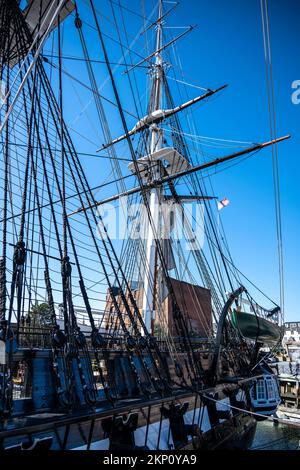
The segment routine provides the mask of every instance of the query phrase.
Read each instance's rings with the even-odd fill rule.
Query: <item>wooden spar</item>
[[[214,90],[209,90],[204,94],[186,102],[181,105],[179,105],[173,109],[164,111],[164,118],[167,118],[177,113],[206,98],[224,89],[229,85],[226,84]]]
[[[153,22],[140,33],[140,36],[146,33],[148,30],[154,26],[163,19],[167,16],[178,6],[179,2],[176,2],[170,9],[160,16],[157,20]]]
[[[185,35],[194,29],[195,26],[193,26],[191,25],[188,29],[179,35],[175,38],[170,41],[166,44],[162,46],[157,50],[152,53],[137,63],[124,72],[124,74],[130,72],[130,71],[144,63],[146,61],[147,61],[154,56],[159,53],[170,45],[172,44]]]
[[[192,200],[209,200],[218,199],[217,196],[208,196],[190,195],[178,195],[177,198],[179,200],[185,202],[183,201]],[[173,199],[173,196],[169,195],[165,195],[164,198],[165,200],[169,200]]]
[[[264,143],[257,144],[248,148],[230,155],[219,158],[206,163],[195,166],[174,174],[164,177],[160,179],[147,184],[145,184],[143,188],[137,187],[131,189],[125,192],[110,197],[91,205],[84,207],[82,207],[68,214],[68,217],[73,215],[87,210],[91,208],[99,206],[113,201],[123,197],[129,196],[142,190],[149,190],[168,182],[182,177],[192,173],[206,169],[220,164],[227,161],[237,158],[241,156],[277,143],[290,138],[290,134]]]
[[[169,117],[185,109],[198,102],[203,100],[220,91],[229,86],[225,84],[218,88],[214,90],[209,90],[205,93],[174,108],[173,109],[161,110],[161,114],[158,116],[152,115],[154,116],[149,115],[140,120],[134,128],[126,134],[125,134],[102,146],[101,148],[97,149],[97,152],[106,149],[111,146],[149,127],[153,124],[156,124]]]

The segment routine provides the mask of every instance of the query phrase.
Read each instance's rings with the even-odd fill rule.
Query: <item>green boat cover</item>
[[[240,333],[244,337],[248,339],[255,340],[264,343],[277,343],[280,339],[281,335],[281,331],[280,327],[276,324],[265,319],[245,312],[238,311],[234,309],[231,315],[231,320],[233,325]]]

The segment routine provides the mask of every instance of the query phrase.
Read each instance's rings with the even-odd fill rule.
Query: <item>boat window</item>
[[[270,399],[274,399],[275,397],[274,389],[273,384],[271,379],[267,379],[266,382],[268,398]]]
[[[257,393],[257,400],[265,399],[265,392],[264,379],[259,379],[257,382],[257,389],[256,387]]]

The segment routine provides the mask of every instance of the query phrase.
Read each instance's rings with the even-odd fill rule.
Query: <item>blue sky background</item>
[[[168,16],[166,26],[184,26],[196,23],[198,28],[177,43],[176,52],[180,56],[186,81],[194,84],[213,88],[226,83],[230,86],[217,97],[194,109],[198,133],[205,136],[254,142],[268,141],[270,137],[263,42],[259,0],[182,0],[176,10]],[[292,82],[300,78],[299,48],[300,40],[299,24],[300,4],[297,0],[270,0],[269,8],[278,136],[291,134],[293,138],[279,145],[278,149],[281,185],[285,286],[285,317],[287,321],[300,320],[298,296],[300,273],[300,254],[298,244],[300,225],[299,209],[300,201],[300,167],[298,151],[300,143],[299,125],[300,115],[300,105],[291,104]],[[278,269],[271,150],[267,149],[240,164],[213,176],[212,181],[215,194],[221,199],[226,196],[231,200],[231,205],[222,211],[222,218],[233,258],[239,269],[258,285],[271,297],[279,301]],[[81,108],[91,101],[91,93],[76,84],[65,84],[64,92],[66,121],[74,130],[72,134],[79,151],[93,153],[103,142],[92,102],[83,113]],[[122,0],[122,5],[139,14],[133,14],[127,10],[123,10],[129,42],[134,41],[138,32],[143,26],[141,2],[137,0]],[[79,13],[84,21],[83,30],[87,38],[91,58],[103,58],[95,32],[90,26],[92,18],[86,2],[79,2]],[[81,157],[92,185],[100,184],[110,172],[109,162],[98,158]],[[64,26],[64,55],[83,56],[75,28],[68,28],[74,19],[69,17]],[[112,9],[109,1],[96,1],[104,33],[118,40],[117,32],[112,22]],[[122,74],[124,67],[113,67],[123,106],[130,111],[135,112],[126,75]],[[83,63],[65,60],[63,67],[84,82],[89,83]],[[106,105],[113,137],[123,133],[117,112],[110,105]],[[144,93],[146,85],[145,69],[138,69],[135,74],[145,113],[147,97]],[[111,62],[121,59],[120,47],[110,39],[105,38]],[[147,55],[144,36],[134,42],[132,49],[142,55]],[[94,65],[100,86],[107,74],[104,65]],[[145,2],[146,15],[150,16],[158,2],[150,1]],[[179,104],[181,100],[178,88],[170,82],[175,102]],[[111,85],[107,83],[101,92],[113,100]],[[167,29],[166,33],[170,39],[183,31]],[[199,90],[188,88],[188,97],[192,98],[199,94]],[[101,192],[99,198],[112,194],[115,187]],[[128,149],[120,147],[119,156],[128,156]],[[139,58],[134,53],[127,61],[138,62]],[[221,155],[217,149],[206,149],[214,155]],[[134,126],[134,119],[128,117],[128,127]],[[126,41],[125,31],[120,31],[122,42]],[[77,132],[88,137],[90,142],[80,137]],[[45,49],[51,51],[51,39]],[[116,7],[119,22],[121,17]]]

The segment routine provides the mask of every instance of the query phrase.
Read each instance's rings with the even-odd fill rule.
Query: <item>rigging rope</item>
[[[260,0],[261,12],[262,28],[264,47],[264,53],[266,72],[267,92],[270,132],[271,139],[275,139],[277,134],[277,128],[275,100],[273,73],[270,32],[268,4],[268,0]],[[282,228],[281,202],[280,187],[279,163],[278,158],[278,146],[276,144],[272,146],[273,173],[274,195],[276,222],[277,246],[280,295],[281,318],[282,324],[284,321],[284,258],[283,251]]]
[[[119,96],[109,62],[98,21],[92,0],[90,0],[91,7],[98,32],[99,37],[104,54],[113,88],[123,126],[127,136],[127,140],[134,164],[136,174],[139,180],[144,203],[148,213],[149,220],[151,224],[154,234],[155,230],[151,214],[147,197],[144,190],[144,185],[138,168],[136,156],[133,148],[131,140],[128,136],[128,129],[121,104]],[[183,321],[182,316],[174,295],[172,295],[174,306],[176,305],[177,318],[181,325],[182,339],[186,346],[191,367],[196,378],[197,375],[196,370],[200,368],[200,366],[195,359],[195,354],[190,343],[190,339],[185,330],[186,326]],[[164,270],[166,279],[168,282],[168,275],[160,245],[160,244],[157,238],[155,240],[160,260]],[[147,336],[149,334],[146,328],[142,316],[137,308],[136,312],[139,318],[139,320]],[[170,283],[168,283],[169,292],[172,293],[173,289]],[[131,293],[130,287],[128,292]],[[175,325],[178,326],[176,321]]]

